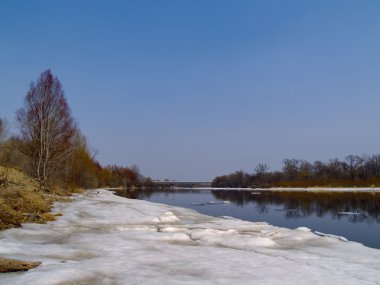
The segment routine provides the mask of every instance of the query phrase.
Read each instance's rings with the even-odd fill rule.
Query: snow
[[[374,187],[337,187],[333,188],[323,187],[310,187],[306,188],[270,188],[266,189],[256,188],[250,190],[261,191],[293,191],[312,192],[380,192],[380,188]]]
[[[210,205],[225,204],[230,204],[230,201],[210,201],[206,203]]]
[[[249,191],[254,191],[250,193],[253,195],[261,194],[258,192],[269,191],[288,191],[311,192],[373,192],[380,192],[380,188],[378,187],[335,187],[331,188],[327,187],[317,187],[297,188],[293,188],[289,187],[289,188],[284,187],[262,188],[216,188],[210,187],[208,188],[193,188],[191,189],[206,190],[222,190]],[[181,189],[189,189],[187,188],[178,188]]]
[[[63,214],[58,220],[44,225],[32,224],[24,224],[22,228],[6,230],[0,233],[0,256],[42,262],[40,266],[27,272],[19,273],[9,273],[0,275],[0,284],[37,284],[42,285],[71,284],[283,284],[380,284],[380,250],[368,248],[358,243],[345,241],[340,237],[320,233],[315,234],[303,226],[294,230],[272,226],[262,222],[253,223],[239,220],[229,217],[216,218],[202,215],[192,210],[119,197],[106,190],[96,190],[77,195],[72,203],[57,203],[54,210]]]
[[[364,213],[356,212],[338,212],[338,214],[343,215],[364,215]]]

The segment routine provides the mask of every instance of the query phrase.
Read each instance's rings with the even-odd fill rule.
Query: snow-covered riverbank
[[[284,191],[307,192],[364,192],[362,193],[369,192],[371,193],[376,192],[380,192],[380,188],[378,187],[304,187],[294,188],[296,187],[290,188],[281,187],[265,188],[214,188],[210,187],[208,188],[194,188],[192,189],[205,190],[224,190],[229,191],[227,190],[244,191]],[[177,190],[186,189],[190,189],[188,188],[183,188],[175,187],[172,189],[179,189]]]
[[[360,284],[380,284],[380,251],[365,247],[355,242],[346,242],[334,237],[325,237],[316,235],[303,228],[292,230],[271,226],[264,223],[254,223],[226,218],[216,218],[202,215],[190,210],[137,200],[131,200],[119,197],[106,190],[94,190],[77,196],[73,203],[58,203],[54,209],[64,214],[56,221],[45,225],[27,224],[20,228],[0,232],[0,256],[25,260],[41,261],[42,265],[28,272],[4,274],[0,275],[0,284],[179,284]]]

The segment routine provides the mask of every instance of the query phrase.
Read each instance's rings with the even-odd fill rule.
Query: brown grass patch
[[[38,182],[21,171],[13,168],[4,167],[0,166],[0,181],[2,182],[0,185],[0,230],[15,227],[19,227],[21,223],[30,222],[44,223],[48,221],[52,221],[56,219],[54,215],[49,213],[53,202],[58,200],[58,196],[47,193],[39,188]]]

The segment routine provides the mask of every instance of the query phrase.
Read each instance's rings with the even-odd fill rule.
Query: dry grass
[[[20,226],[21,223],[30,222],[44,223],[48,221],[53,221],[60,213],[54,215],[54,214],[49,213],[53,202],[58,200],[63,201],[70,200],[65,195],[72,193],[76,190],[69,191],[58,188],[60,187],[49,188],[49,190],[41,190],[37,181],[17,169],[0,166],[0,230]]]
[[[25,271],[34,268],[40,265],[42,263],[38,262],[34,262],[24,261],[12,259],[4,258],[0,258],[0,273],[23,271]]]

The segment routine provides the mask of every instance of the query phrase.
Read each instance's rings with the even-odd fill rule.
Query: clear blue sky
[[[0,116],[13,122],[15,111],[20,108],[31,81],[37,79],[41,72],[49,68],[61,80],[74,117],[78,120],[82,131],[88,138],[91,146],[99,152],[97,159],[103,164],[138,165],[144,175],[162,179],[167,178],[179,180],[211,180],[214,176],[240,169],[252,172],[256,163],[267,163],[272,170],[281,168],[283,158],[300,158],[312,161],[344,156],[350,154],[378,154],[380,148],[380,1],[322,0],[318,1],[292,0],[233,1],[209,0],[187,1],[79,1],[75,0],[55,1],[0,0]]]

